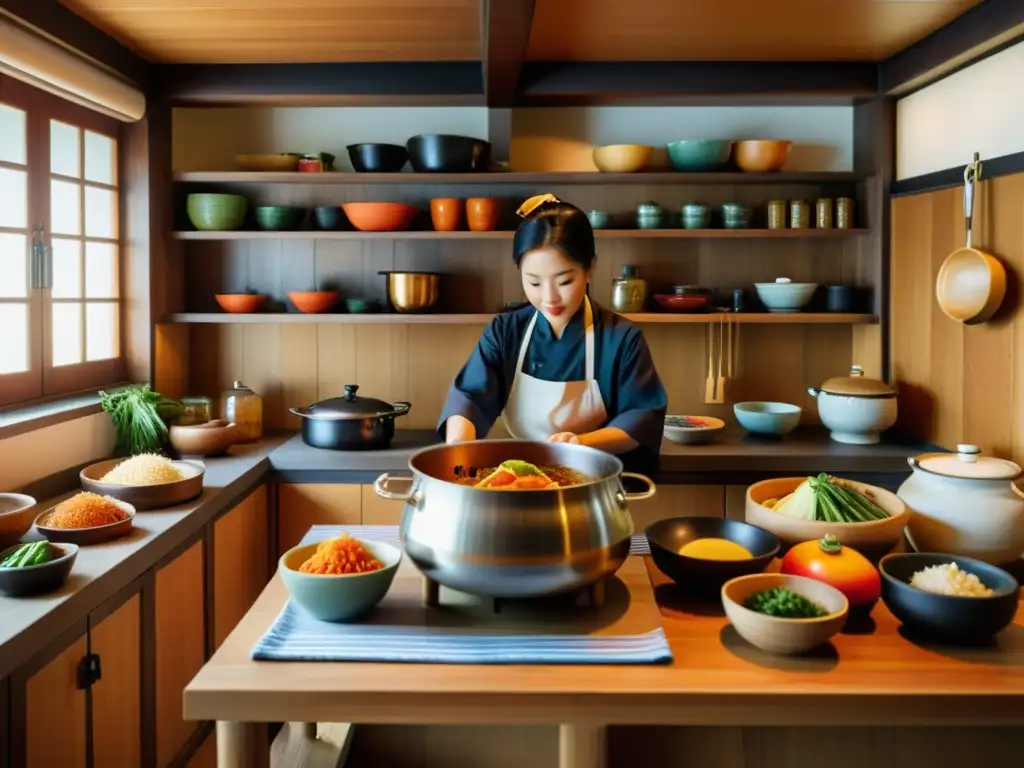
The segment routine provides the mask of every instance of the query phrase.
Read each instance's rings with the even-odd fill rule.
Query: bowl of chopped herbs
[[[759,573],[732,579],[723,586],[721,594],[724,611],[737,633],[749,643],[767,652],[786,655],[802,654],[827,642],[841,630],[846,621],[849,605],[843,593],[828,584],[810,578],[774,573]]]

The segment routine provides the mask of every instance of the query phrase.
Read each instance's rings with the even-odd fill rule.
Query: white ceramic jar
[[[862,366],[853,365],[849,376],[832,378],[824,382],[820,388],[809,388],[808,392],[817,399],[818,411],[822,424],[831,431],[831,438],[839,442],[854,444],[873,444],[879,442],[881,433],[895,423],[897,416],[897,395],[892,387],[879,380],[865,377]]]
[[[906,534],[916,550],[924,552],[939,552],[971,557],[996,565],[1003,565],[1020,559],[1024,553],[1024,494],[1012,482],[1022,475],[1021,467],[1011,461],[981,456],[978,446],[963,444],[957,446],[957,453],[925,454],[907,459],[914,472],[900,487],[897,494],[912,511]]]

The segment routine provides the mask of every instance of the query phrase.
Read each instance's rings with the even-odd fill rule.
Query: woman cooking
[[[667,403],[666,395],[641,331],[632,322],[591,302],[586,294],[596,258],[593,229],[583,212],[549,194],[528,199],[517,212],[522,218],[513,240],[513,260],[520,271],[528,305],[517,311],[500,314],[490,324],[450,388],[437,431],[449,443],[473,440],[486,435],[500,414],[509,434],[516,439],[578,443],[619,455],[628,471],[656,473]]]

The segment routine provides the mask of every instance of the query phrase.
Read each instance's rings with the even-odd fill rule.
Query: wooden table
[[[963,649],[938,647],[907,636],[881,603],[872,613],[873,626],[860,634],[843,634],[811,657],[787,658],[764,654],[741,640],[720,613],[682,602],[672,584],[648,561],[647,568],[676,660],[669,666],[487,666],[350,663],[255,662],[250,659],[251,648],[279,614],[288,594],[276,575],[247,615],[185,690],[184,706],[186,718],[218,721],[218,766],[251,768],[266,759],[257,748],[264,722],[419,724],[560,724],[560,767],[603,766],[605,729],[609,725],[645,724],[762,726],[851,725],[919,726],[1024,724],[1024,610],[1000,636],[997,648]]]

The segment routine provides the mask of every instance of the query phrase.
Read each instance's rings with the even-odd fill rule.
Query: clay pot
[[[500,200],[496,198],[469,198],[466,202],[466,209],[468,226],[471,231],[491,231],[497,227],[500,211]]]
[[[461,223],[462,213],[462,201],[457,198],[433,198],[430,202],[430,211],[434,229],[438,231],[457,231]]]

